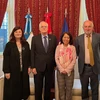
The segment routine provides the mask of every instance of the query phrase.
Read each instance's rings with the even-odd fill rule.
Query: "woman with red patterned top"
[[[55,58],[57,66],[57,77],[59,92],[59,96],[60,100],[72,100],[72,91],[74,76],[74,66],[76,62],[76,51],[74,45],[73,47],[73,42],[72,35],[69,33],[65,32],[65,34],[64,32],[61,38],[61,44],[58,45],[56,49]]]

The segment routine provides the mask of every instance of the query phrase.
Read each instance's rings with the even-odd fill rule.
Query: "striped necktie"
[[[45,52],[47,52],[48,47],[47,40],[47,36],[44,36],[44,44]]]

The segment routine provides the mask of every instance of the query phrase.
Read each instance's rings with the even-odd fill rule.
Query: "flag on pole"
[[[44,16],[45,18],[45,20],[48,24],[48,34],[51,34],[52,32],[51,27],[51,23],[50,18],[52,14],[48,12],[48,8],[47,6],[47,11]]]
[[[83,26],[84,21],[88,20],[88,17],[86,9],[86,2],[85,4],[86,1],[85,0],[81,0],[80,10],[79,23],[79,34],[77,35],[80,35],[84,33]],[[84,13],[85,16],[83,16]],[[83,10],[83,8],[84,8],[84,9]]]
[[[28,12],[26,16],[25,15],[26,20],[25,29],[24,35],[30,46],[31,49],[31,40],[33,36],[32,29],[32,17],[30,13],[30,9],[28,7]]]
[[[63,22],[62,34],[65,32],[68,32],[68,25],[66,21],[67,13],[67,9],[66,7],[65,12],[64,23]]]
[[[26,20],[25,29],[25,34],[24,34],[26,39],[28,39],[28,38],[30,34],[31,31],[32,33],[32,25],[31,21],[32,17],[30,14],[30,11],[28,7],[28,12],[26,16],[25,15]]]
[[[66,21],[66,17],[65,16],[64,21],[62,31],[62,35],[64,32],[68,32],[68,26]]]
[[[60,41],[61,39],[62,34],[63,35],[64,32],[68,32],[68,25],[66,20],[67,14],[67,7],[65,10],[65,15],[63,24],[62,31],[62,32],[60,36]]]

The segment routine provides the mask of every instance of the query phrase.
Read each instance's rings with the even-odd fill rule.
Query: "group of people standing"
[[[84,34],[83,34],[79,36],[73,41],[72,35],[68,32],[64,32],[62,36],[61,37],[60,44],[59,42],[57,46],[57,41],[56,37],[52,34],[48,34],[48,24],[44,21],[40,22],[39,25],[40,34],[33,36],[31,44],[31,51],[28,43],[25,39],[23,30],[19,27],[15,27],[12,31],[9,42],[6,44],[5,49],[3,55],[3,70],[5,78],[4,79],[4,93],[3,100],[27,100],[30,94],[29,78],[29,74],[32,72],[34,74],[35,90],[35,100],[42,100],[42,91],[44,88],[44,100],[50,100],[50,93],[52,82],[52,75],[55,68],[56,66],[57,68],[57,77],[59,92],[59,99],[62,100],[72,100],[72,91],[74,79],[74,66],[76,62],[76,59],[78,59],[78,66],[79,70],[80,80],[82,87],[82,100],[89,100],[88,91],[88,86],[90,82],[90,84],[92,92],[92,100],[98,100],[98,87],[99,85],[98,74],[100,74],[100,50],[100,34],[93,32],[94,27],[92,21],[86,20],[83,24]]]

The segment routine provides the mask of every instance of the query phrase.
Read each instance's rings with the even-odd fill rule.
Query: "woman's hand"
[[[6,73],[5,75],[6,79],[10,79],[10,73]]]
[[[64,70],[65,71],[63,71],[60,73],[66,74],[68,73]]]
[[[31,72],[31,68],[28,68],[28,74],[32,73]]]

